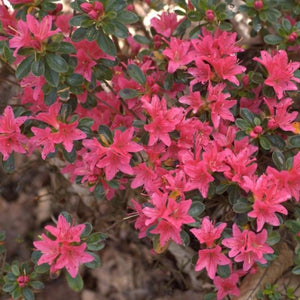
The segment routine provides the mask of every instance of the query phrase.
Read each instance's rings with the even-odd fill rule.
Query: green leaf
[[[45,67],[45,72],[44,76],[48,84],[53,87],[58,87],[59,81],[59,74],[53,70],[47,65]]]
[[[57,90],[56,88],[52,88],[49,93],[45,95],[44,99],[44,103],[48,106],[49,106],[55,103],[57,99]]]
[[[44,288],[44,284],[40,281],[31,281],[30,284],[30,286],[36,290],[39,290]]]
[[[260,84],[264,82],[264,79],[262,74],[257,72],[254,72],[252,76],[251,77],[251,81],[253,81],[255,83]]]
[[[99,30],[96,39],[96,41],[98,45],[103,51],[109,55],[114,56],[118,55],[117,54],[117,51],[114,43],[110,37],[104,34],[105,33],[101,30]]]
[[[291,136],[293,137],[289,138],[289,146],[297,148],[300,148],[300,136],[298,135],[294,135],[296,136]]]
[[[241,198],[237,200],[237,201],[233,206],[233,211],[240,214],[249,212],[251,210],[252,206],[251,202],[250,202],[245,198]]]
[[[77,153],[74,146],[71,151],[72,152],[67,152],[65,148],[63,148],[63,153],[64,157],[68,163],[74,163],[76,161],[77,157]]]
[[[45,263],[43,264],[37,266],[36,265],[34,269],[36,273],[41,274],[45,273],[49,271],[50,267],[48,264]]]
[[[292,273],[295,275],[300,275],[300,266],[297,266],[292,269]]]
[[[15,163],[14,158],[14,154],[11,154],[7,160],[2,160],[2,165],[3,169],[6,173],[10,173],[14,172],[14,165],[15,167],[14,161]]]
[[[4,284],[4,286],[2,288],[3,291],[7,293],[10,293],[17,288],[17,282],[12,282],[14,283],[8,283]]]
[[[139,17],[136,14],[126,10],[122,10],[117,16],[118,21],[124,24],[131,24],[135,23],[139,21]]]
[[[127,38],[129,34],[127,27],[122,24],[122,23],[115,21],[113,22],[114,26],[114,31],[113,35],[117,36],[115,37],[123,38]]]
[[[101,265],[101,261],[99,256],[96,254],[88,251],[87,253],[94,257],[94,260],[92,262],[86,263],[84,265],[89,268],[94,269],[100,266]]]
[[[222,278],[227,278],[229,277],[231,272],[230,273],[230,269],[229,265],[218,265],[217,268],[217,274]]]
[[[250,110],[246,108],[242,108],[240,111],[240,113],[241,117],[249,123],[249,124],[254,125],[254,115]]]
[[[226,31],[231,31],[233,27],[231,23],[227,22],[222,22],[219,27],[221,30]]]
[[[71,43],[65,42],[60,42],[59,47],[57,50],[58,53],[65,54],[69,54],[76,53],[76,49],[75,48]]]
[[[86,237],[92,232],[93,228],[93,227],[90,223],[86,222],[82,225],[85,225],[85,227],[83,231],[80,236],[81,238],[85,238]]]
[[[33,294],[32,290],[27,287],[26,287],[22,289],[22,294],[24,298],[24,300],[34,300],[35,298],[34,294]]]
[[[251,129],[251,124],[250,124],[246,121],[244,119],[238,118],[235,121],[236,126],[237,126],[242,130],[246,131],[250,131]]]
[[[278,151],[274,151],[272,154],[272,159],[274,163],[278,170],[283,170],[285,165],[285,158],[283,154],[281,153],[283,152]]]
[[[264,36],[264,41],[268,44],[273,45],[277,45],[281,43],[283,39],[282,37],[272,34],[267,34],[269,35]]]
[[[34,60],[34,55],[32,54],[23,60],[17,68],[16,72],[15,76],[16,74],[17,79],[21,79],[28,75],[31,70],[31,66]]]
[[[204,300],[216,300],[217,299],[216,294],[217,293],[208,293],[207,295],[206,293],[203,299]]]
[[[180,233],[181,241],[182,241],[182,245],[186,247],[189,246],[190,242],[190,237],[188,233],[186,231],[182,230]]]
[[[11,268],[12,273],[16,276],[19,276],[20,274],[19,266],[17,264],[13,264]]]
[[[266,136],[267,138],[271,144],[273,146],[281,150],[283,150],[285,147],[285,140],[284,142],[283,138],[278,135],[268,135]]]
[[[101,183],[97,183],[95,188],[94,190],[94,194],[96,198],[97,199],[99,200],[104,199],[106,194],[105,195],[105,190],[102,184]]]
[[[82,75],[75,73],[73,74],[68,77],[66,81],[68,85],[73,86],[81,86],[83,82],[84,79]]]
[[[194,217],[199,217],[201,214],[205,209],[205,204],[200,201],[193,201],[193,202],[188,212],[188,213],[190,216],[196,218]]]
[[[128,99],[132,99],[138,97],[140,93],[136,90],[128,88],[124,88],[126,89],[122,89],[119,93],[120,97],[124,99],[124,100]]]
[[[92,244],[97,242],[101,242],[105,241],[108,237],[108,235],[104,233],[98,232],[92,234],[87,238],[86,243],[88,244]]]
[[[31,68],[31,72],[32,70],[33,75],[37,76],[41,76],[44,75],[45,69],[45,64],[43,59],[39,59],[39,60],[33,62]]]
[[[129,64],[127,67],[127,71],[130,77],[135,81],[140,84],[144,86],[146,82],[146,78],[143,72],[137,65],[133,64]]]
[[[105,125],[99,125],[98,130],[99,137],[101,142],[103,142],[105,144],[112,144],[113,142],[113,135],[109,127]]]
[[[147,37],[140,35],[136,35],[133,37],[136,42],[140,44],[150,45],[151,43],[151,39],[150,41]]]
[[[83,127],[81,126],[90,127],[94,124],[94,120],[91,118],[86,117],[81,119],[80,120],[78,124],[78,127]]]
[[[280,233],[276,231],[271,232],[269,235],[268,233],[267,243],[271,246],[275,245],[276,244],[280,241],[281,237]]]
[[[19,299],[21,297],[22,293],[21,293],[22,291],[20,287],[17,287],[11,294],[12,298],[15,299]]]
[[[268,139],[264,136],[260,136],[259,139],[260,144],[262,148],[266,150],[270,150],[270,143]]]
[[[80,292],[83,288],[84,284],[82,279],[80,275],[81,274],[77,274],[77,276],[75,278],[71,277],[69,273],[67,271],[66,274],[66,278],[69,286],[72,290],[76,292]]]
[[[78,42],[84,39],[86,36],[88,30],[87,28],[83,28],[81,27],[77,29],[76,30],[72,35],[72,41],[77,42]]]
[[[52,53],[48,53],[46,56],[46,60],[48,65],[50,68],[58,73],[62,73],[67,72],[69,67],[67,62],[60,56],[56,55]]]
[[[282,23],[283,29],[287,32],[285,33],[290,33],[292,29],[292,26],[289,20],[285,18],[283,18]]]

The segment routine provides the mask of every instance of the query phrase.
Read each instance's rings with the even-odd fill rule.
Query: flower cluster
[[[81,239],[80,236],[86,226],[82,224],[74,226],[69,224],[63,215],[59,215],[57,225],[57,227],[49,225],[44,228],[53,236],[51,238],[44,234],[41,235],[41,241],[35,241],[34,244],[35,248],[42,254],[37,264],[41,265],[45,263],[50,265],[50,272],[54,273],[61,269],[65,268],[71,277],[75,278],[78,273],[80,264],[90,262],[94,260],[94,257],[86,251],[86,243],[81,243]]]
[[[221,299],[228,294],[238,295],[238,281],[258,263],[265,264],[275,251],[267,244],[268,234],[282,224],[291,216],[297,215],[287,206],[287,201],[299,201],[300,150],[298,113],[293,106],[294,91],[299,87],[299,62],[289,61],[289,48],[284,49],[285,44],[296,43],[295,30],[300,27],[292,18],[280,20],[285,31],[285,42],[280,40],[280,50],[264,48],[259,57],[249,58],[235,32],[231,32],[228,19],[235,14],[221,1],[177,1],[180,8],[176,12],[162,13],[151,19],[149,28],[134,28],[139,19],[135,12],[135,6],[124,1],[76,1],[71,5],[76,12],[73,17],[62,13],[60,7],[47,0],[40,3],[24,0],[10,1],[18,13],[11,12],[5,5],[1,5],[0,53],[9,64],[13,64],[22,89],[18,107],[7,106],[0,118],[0,150],[3,166],[10,165],[14,153],[30,154],[40,151],[42,159],[57,156],[65,163],[62,173],[69,174],[71,181],[84,184],[100,199],[111,199],[129,186],[137,195],[129,202],[137,217],[134,223],[140,238],[148,237],[165,250],[171,241],[179,244],[186,244],[187,237],[198,240],[196,271],[205,270],[218,289],[217,299]],[[52,273],[65,268],[72,278],[77,277],[79,264],[91,262],[94,258],[87,250],[87,244],[80,238],[85,225],[73,226],[60,214],[57,227],[47,226],[48,235],[43,234],[34,245],[41,253],[38,264],[49,263]],[[252,33],[264,26],[263,34],[271,27],[278,10],[271,8],[262,1],[249,1],[240,9],[255,17]],[[276,45],[276,35],[264,36],[266,43]],[[227,277],[220,276],[219,268],[228,270]],[[156,8],[157,1],[149,1],[144,4]],[[124,39],[124,43],[114,44],[118,38]],[[191,31],[187,30],[193,22],[197,22]],[[230,220],[222,218],[232,216]]]

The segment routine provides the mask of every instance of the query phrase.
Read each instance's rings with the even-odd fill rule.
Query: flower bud
[[[260,10],[263,9],[264,5],[262,0],[258,0],[254,2],[254,7],[256,10]]]
[[[209,9],[210,10],[207,10],[205,14],[206,16],[207,21],[212,22],[214,20],[215,16],[214,12],[213,11]]]
[[[296,32],[292,32],[288,37],[288,42],[293,43],[295,42],[298,37],[297,33]]]
[[[248,87],[249,83],[249,77],[250,76],[246,75],[244,77],[243,75],[242,82],[242,83],[244,87]]]
[[[256,138],[261,134],[263,130],[261,126],[255,126],[250,133],[251,134],[249,134],[251,138]]]
[[[22,275],[18,277],[17,280],[19,287],[23,288],[24,287],[28,284],[29,280],[29,276],[25,275]]]

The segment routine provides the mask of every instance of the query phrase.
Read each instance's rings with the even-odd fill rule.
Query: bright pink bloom
[[[79,265],[82,263],[86,263],[90,262],[94,260],[94,257],[90,254],[86,252],[85,253],[86,247],[86,243],[82,243],[82,244],[78,246],[74,246],[71,244],[63,244],[61,247],[60,251],[60,255],[57,260],[55,264],[55,268],[58,270],[63,268],[65,267],[71,277],[75,278],[77,276],[79,269]]]
[[[256,262],[263,264],[267,262],[263,255],[272,253],[275,251],[266,243],[267,237],[267,232],[265,229],[261,232],[257,234],[253,232],[248,230],[240,231],[236,224],[233,224],[233,238],[227,238],[222,241],[222,244],[231,249],[229,253],[229,257],[236,257],[233,259],[237,262],[243,262],[243,270],[248,271],[253,265]]]
[[[174,13],[169,13],[163,12],[161,16],[158,17],[160,18],[152,18],[151,21],[151,25],[156,31],[158,33],[168,38],[169,37],[171,36],[173,32],[179,24],[180,22],[177,21],[177,15]]]
[[[3,115],[0,118],[0,151],[3,155],[3,159],[6,161],[13,152],[14,151],[20,153],[26,153],[26,148],[25,146],[28,141],[27,137],[21,133],[20,127],[27,119],[27,117],[19,117],[15,118],[12,108],[9,106],[7,106],[4,111]]]
[[[218,276],[215,277],[214,282],[215,287],[216,285],[217,291],[217,300],[221,300],[227,296],[228,295],[230,295],[239,296],[240,292],[238,287],[236,286],[238,282],[239,278],[239,275],[235,272],[230,275],[230,276],[226,278],[222,278]]]
[[[131,175],[133,174],[133,170],[130,164],[131,154],[128,152],[140,152],[143,148],[142,146],[136,143],[131,141],[133,135],[134,129],[130,128],[122,132],[118,130],[115,131],[114,140],[113,144],[108,147],[104,147],[102,155],[98,159],[96,166],[100,168],[104,168],[105,174],[108,181],[112,180],[118,171],[122,171],[123,173]]]
[[[191,87],[188,95],[185,95],[179,98],[179,102],[185,104],[189,105],[194,113],[196,113],[205,103],[201,97],[200,91],[199,93],[198,91],[194,92],[192,90],[192,88]]]
[[[199,189],[203,197],[207,197],[208,190],[209,186],[209,183],[214,181],[214,178],[208,171],[206,163],[203,161],[195,161],[191,160],[187,162],[186,162],[184,166],[184,170],[189,177],[189,188],[190,190],[195,189]]]
[[[202,221],[202,223],[200,229],[192,229],[190,230],[195,236],[199,241],[201,243],[205,243],[208,248],[210,248],[214,246],[214,241],[220,238],[223,231],[227,224],[226,223],[222,223],[215,227],[213,223],[209,220],[209,217],[204,217]]]
[[[274,212],[278,212],[287,215],[288,213],[287,209],[279,203],[287,201],[291,196],[289,192],[283,189],[278,189],[278,180],[272,176],[270,176],[263,174],[256,180],[251,179],[245,176],[244,179],[248,187],[252,191],[254,198],[253,211],[249,212],[248,215],[249,216],[257,219],[257,231],[260,231],[263,227],[266,222],[274,226],[279,226],[279,222],[278,218]]]
[[[42,234],[41,237],[42,241],[35,241],[33,242],[34,246],[37,250],[41,251],[42,255],[38,261],[38,265],[40,265],[46,263],[50,265],[53,265],[60,252],[59,242],[51,239],[49,238],[44,234]]]
[[[164,193],[163,195],[163,193],[157,194],[159,193],[154,193],[151,198],[151,202],[154,208],[150,207],[145,207],[143,210],[144,215],[148,218],[145,222],[147,226],[151,224],[156,222],[159,218],[161,218],[165,215],[166,207],[166,203],[168,198],[168,194]]]
[[[161,220],[155,228],[156,229],[151,230],[150,233],[157,234],[161,235],[160,236],[160,245],[163,246],[170,240],[172,240],[178,244],[182,244],[181,238],[180,235],[180,229],[179,229],[173,225],[171,223],[164,220]]]
[[[205,268],[209,277],[209,278],[214,279],[216,274],[218,264],[219,265],[226,265],[230,264],[230,259],[228,259],[225,255],[221,253],[221,248],[218,244],[216,247],[207,249],[199,250],[198,255],[198,259],[195,268],[196,271],[200,271]]]
[[[265,84],[273,87],[278,97],[280,100],[283,96],[284,91],[289,90],[298,90],[297,85],[293,82],[300,82],[300,79],[295,77],[293,73],[299,68],[300,64],[299,62],[288,62],[288,58],[287,53],[283,50],[279,50],[273,57],[266,51],[261,51],[261,58],[255,57],[253,60],[260,62],[267,69],[269,77],[264,82]]]
[[[176,202],[173,198],[169,197],[168,200],[167,207],[164,213],[163,218],[174,226],[178,229],[180,229],[183,224],[187,224],[195,222],[194,218],[188,215],[188,212],[191,206],[192,202],[192,200],[181,200],[180,202]]]
[[[169,59],[168,70],[169,73],[173,73],[179,68],[183,67],[191,62],[194,58],[193,54],[189,51],[190,46],[190,42],[188,41],[184,41],[173,37],[172,36],[169,44],[169,48],[166,48],[163,52],[164,55]]]
[[[56,241],[60,243],[65,243],[65,242],[69,243],[76,242],[80,242],[80,236],[86,226],[83,224],[73,226],[69,223],[67,221],[63,215],[59,215],[57,225],[56,227],[49,225],[45,226],[45,229],[51,233],[55,238],[56,236]]]
[[[77,52],[76,56],[77,58],[77,65],[74,71],[75,72],[81,74],[86,80],[90,82],[91,81],[92,73],[92,67],[98,64],[82,49],[79,49]]]
[[[270,117],[268,121],[268,128],[272,129],[281,128],[282,130],[287,131],[295,132],[295,128],[293,127],[292,122],[296,119],[298,115],[298,111],[288,112],[288,109],[292,106],[293,102],[294,101],[290,98],[285,98],[281,99],[279,103],[277,103],[276,99],[270,99],[264,98],[264,100],[267,105],[270,112]]]
[[[77,276],[80,263],[85,263],[93,261],[94,257],[85,251],[86,249],[86,242],[79,245],[77,244],[81,242],[80,235],[86,226],[84,224],[73,226],[68,223],[64,216],[60,215],[58,220],[57,227],[49,226],[44,227],[57,239],[54,240],[49,238],[44,234],[41,235],[41,241],[35,241],[33,244],[37,250],[41,251],[42,255],[38,261],[38,265],[46,263],[50,265],[50,272],[53,273],[65,267],[71,277],[75,278]]]

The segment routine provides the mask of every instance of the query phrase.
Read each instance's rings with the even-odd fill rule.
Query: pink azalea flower
[[[209,278],[214,279],[216,274],[218,264],[219,265],[226,265],[230,264],[230,259],[228,259],[225,255],[221,253],[222,248],[218,245],[213,248],[199,250],[198,255],[198,259],[196,263],[195,269],[196,271],[200,271],[205,268],[209,277]]]
[[[192,200],[181,200],[180,202],[176,202],[173,198],[169,197],[168,200],[167,207],[164,213],[163,218],[167,221],[174,226],[179,229],[181,228],[183,224],[187,224],[195,222],[194,218],[193,218],[187,214],[191,206],[192,202]]]
[[[151,202],[154,208],[150,207],[145,207],[143,210],[144,215],[148,218],[145,222],[146,225],[148,225],[156,222],[158,219],[163,217],[165,213],[166,209],[166,203],[168,198],[168,194],[164,193],[154,193],[151,198]]]
[[[206,163],[203,161],[192,161],[192,160],[187,162],[184,166],[184,170],[189,177],[190,177],[189,182],[189,190],[195,189],[199,189],[203,197],[207,197],[208,190],[209,186],[209,183],[214,181],[214,178],[208,171]]]
[[[292,106],[293,102],[294,101],[290,98],[285,98],[281,99],[279,103],[277,103],[276,99],[270,99],[264,98],[264,100],[267,105],[270,112],[270,117],[268,121],[268,128],[273,129],[280,128],[285,131],[288,131],[295,132],[295,128],[293,127],[292,122],[297,118],[298,114],[298,112],[294,111],[290,113],[289,114],[288,109]]]
[[[40,265],[46,263],[50,265],[54,264],[54,263],[60,252],[59,249],[59,242],[53,240],[49,238],[44,234],[42,234],[41,237],[42,241],[35,241],[33,242],[34,246],[37,250],[41,251],[42,255],[38,261],[38,265]]]
[[[79,245],[77,244],[81,242],[80,235],[86,226],[84,224],[73,226],[69,224],[63,215],[60,215],[58,220],[57,227],[47,226],[44,228],[49,231],[56,239],[54,240],[50,239],[44,234],[41,235],[41,241],[36,241],[33,243],[36,249],[40,251],[42,255],[38,261],[38,265],[46,263],[50,265],[50,272],[53,273],[65,267],[71,277],[75,278],[78,274],[79,264],[93,261],[94,257],[90,254],[86,252],[86,242]]]
[[[102,147],[103,153],[98,159],[96,166],[99,168],[104,168],[105,173],[107,180],[112,180],[118,171],[120,171],[126,174],[133,175],[133,170],[130,164],[131,154],[128,152],[137,152],[142,150],[143,148],[142,146],[136,143],[131,141],[134,131],[133,127],[122,132],[118,130],[115,131],[114,140],[113,144],[108,147]]]
[[[90,254],[86,252],[85,253],[86,247],[86,243],[82,243],[82,244],[78,246],[74,246],[70,244],[63,244],[60,249],[60,255],[57,260],[55,264],[55,268],[59,270],[65,267],[71,277],[75,278],[77,276],[79,269],[79,265],[82,263],[86,263],[90,262],[94,260],[94,257]]]
[[[297,85],[293,82],[300,82],[300,79],[295,77],[293,73],[299,68],[300,64],[299,62],[288,62],[288,58],[287,53],[283,50],[279,50],[273,57],[266,51],[261,51],[261,58],[255,57],[253,60],[257,61],[263,65],[267,69],[268,73],[268,78],[264,81],[265,84],[273,87],[278,98],[281,99],[283,96],[284,91],[289,90],[298,90]]]
[[[59,215],[57,225],[56,227],[49,225],[45,226],[45,229],[51,233],[55,238],[56,236],[56,241],[60,243],[65,243],[65,242],[69,243],[76,242],[80,242],[80,236],[86,226],[83,224],[73,226],[69,223],[67,221],[63,215]]]
[[[77,65],[74,71],[75,72],[82,75],[87,81],[91,82],[92,72],[92,67],[98,64],[82,49],[79,49],[77,52],[76,56],[77,60]]]
[[[216,74],[220,79],[227,80],[235,84],[235,85],[239,85],[239,81],[236,76],[245,72],[246,68],[243,66],[237,64],[237,60],[236,56],[228,56],[224,58],[215,59],[217,58],[206,58],[206,61],[210,63],[213,67]]]
[[[222,278],[218,276],[217,275],[214,279],[214,285],[216,286],[217,290],[217,300],[221,300],[227,296],[228,295],[233,295],[238,297],[240,294],[239,288],[236,286],[238,282],[239,278],[239,275],[235,272],[230,275],[230,276],[226,278]]]
[[[179,98],[179,102],[185,104],[189,105],[194,113],[196,113],[205,103],[201,97],[200,91],[199,93],[198,91],[194,92],[192,90],[192,88],[191,87],[188,95],[185,95]]]
[[[222,244],[231,249],[229,253],[229,257],[236,257],[233,259],[237,262],[243,262],[243,270],[248,271],[254,264],[256,262],[263,264],[267,262],[263,255],[272,253],[275,251],[266,243],[267,237],[267,232],[265,229],[261,232],[257,234],[253,232],[248,230],[240,231],[236,224],[233,224],[233,237],[222,240]]]
[[[191,52],[189,52],[190,45],[190,41],[184,41],[173,37],[172,36],[169,44],[169,48],[166,48],[163,52],[164,55],[169,59],[168,70],[169,73],[173,73],[179,68],[183,67],[188,64],[195,59]]]
[[[26,149],[25,146],[28,140],[26,136],[21,133],[20,127],[27,119],[27,117],[19,117],[15,118],[14,115],[13,110],[10,106],[6,106],[6,107],[2,116],[0,116],[0,151],[3,155],[3,159],[6,161],[13,152],[14,151],[20,153],[26,153]]]
[[[177,15],[174,13],[169,13],[163,12],[161,16],[158,17],[160,18],[152,18],[151,21],[151,25],[156,31],[158,33],[162,35],[167,38],[171,36],[173,32],[179,24],[180,22],[177,21]]]
[[[190,230],[195,236],[199,241],[201,243],[205,243],[208,248],[210,248],[214,246],[214,241],[220,238],[223,231],[227,224],[226,223],[222,223],[215,227],[213,223],[209,220],[209,217],[204,217],[202,221],[202,223],[200,229],[192,229]]]
[[[169,222],[165,220],[161,220],[158,224],[155,229],[151,230],[150,233],[157,234],[159,234],[160,238],[160,244],[162,247],[170,240],[172,240],[178,244],[182,244],[181,238],[180,235],[180,229],[179,229]]]
[[[252,211],[247,214],[251,217],[257,219],[257,231],[260,231],[263,227],[266,222],[274,226],[278,226],[280,224],[278,218],[274,212],[278,212],[287,215],[288,213],[287,209],[279,203],[287,201],[291,196],[289,192],[282,189],[278,190],[278,182],[275,177],[262,174],[257,180],[249,178],[245,176],[244,178],[247,185],[252,192],[254,197],[254,202]]]

